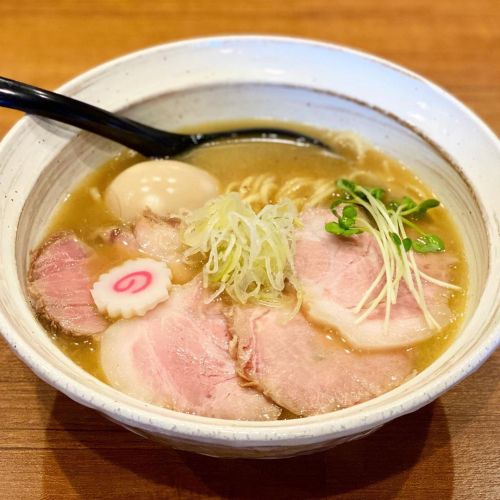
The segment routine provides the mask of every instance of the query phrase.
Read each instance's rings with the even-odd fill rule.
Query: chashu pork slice
[[[169,299],[142,317],[118,321],[105,331],[101,344],[101,364],[109,383],[117,389],[146,402],[183,412],[217,418],[247,420],[273,420],[279,417],[282,410],[255,389],[241,385],[244,381],[236,374],[235,365],[229,354],[230,335],[221,304],[203,304],[204,293],[200,279],[196,278],[188,284],[173,286]]]
[[[177,216],[173,215],[169,216],[160,216],[149,210],[146,210],[143,215],[136,223],[133,232],[138,245],[141,252],[166,262],[171,270],[174,278],[177,283],[185,283],[194,277],[195,271],[185,263],[181,249],[181,219]]]
[[[237,361],[238,372],[247,380],[252,382],[277,404],[300,416],[316,415],[355,405],[384,393],[396,387],[413,375],[414,369],[412,354],[402,349],[393,351],[360,353],[350,351],[338,338],[312,326],[300,312],[291,319],[286,311],[258,306],[235,306],[232,312],[232,331],[235,342],[233,353]]]
[[[108,323],[96,308],[90,292],[92,281],[89,267],[91,260],[95,257],[95,252],[70,232],[60,232],[51,236],[36,250],[32,253],[28,279],[28,291],[34,307],[38,315],[50,322],[52,326],[66,333],[74,335],[95,335],[106,329]]]
[[[99,231],[96,236],[102,242],[133,252],[138,252],[166,262],[172,272],[176,283],[186,283],[198,272],[184,262],[181,248],[181,240],[180,236],[181,220],[178,216],[160,216],[149,210],[145,210],[144,214],[137,220],[133,228],[119,227],[106,228]]]
[[[300,216],[304,227],[296,232],[296,271],[304,292],[304,311],[310,320],[336,329],[351,346],[361,349],[387,349],[411,346],[436,334],[436,330],[428,326],[420,308],[402,279],[400,284],[396,304],[392,305],[388,332],[384,328],[385,302],[381,303],[367,319],[360,323],[356,322],[360,314],[353,310],[377,276],[383,265],[381,254],[374,238],[365,232],[348,238],[333,235],[325,231],[324,224],[332,220],[332,213],[325,208],[306,209]],[[449,295],[448,290],[423,280],[424,294],[428,308],[442,328],[451,321],[452,316],[448,303]],[[420,269],[436,279],[445,280],[449,278],[450,266],[456,261],[445,254],[433,254],[421,255],[415,254]],[[382,282],[370,297],[375,298],[382,286]]]

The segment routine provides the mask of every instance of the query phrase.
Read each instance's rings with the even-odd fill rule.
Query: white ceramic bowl
[[[115,144],[49,121],[28,117],[22,119],[3,140],[0,149],[1,216],[0,221],[0,330],[14,351],[38,376],[73,399],[100,412],[129,429],[179,448],[217,456],[260,457],[281,457],[322,449],[369,433],[386,422],[424,406],[479,367],[498,344],[500,265],[499,223],[500,147],[498,139],[471,111],[441,89],[418,76],[380,59],[341,47],[302,40],[272,37],[220,37],[185,41],[156,47],[120,58],[88,72],[61,87],[60,92],[169,130],[214,120],[249,118],[278,118],[330,128],[356,131],[409,166],[437,192],[461,226],[470,267],[470,292],[464,329],[448,351],[423,372],[397,389],[365,403],[333,413],[296,420],[269,423],[227,421],[187,415],[148,405],[114,390],[83,371],[53,345],[33,315],[26,297],[24,282],[28,251],[37,243],[50,214],[72,184],[119,150]]]

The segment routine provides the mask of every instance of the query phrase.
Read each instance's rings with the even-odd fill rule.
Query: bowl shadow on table
[[[82,498],[101,497],[111,498],[153,496],[176,498],[216,497],[237,498],[321,498],[338,495],[347,498],[392,498],[402,493],[412,494],[408,489],[415,481],[425,485],[431,467],[433,478],[439,478],[439,498],[452,498],[453,467],[446,416],[442,404],[438,401],[388,424],[370,436],[315,454],[279,460],[218,459],[169,449],[128,432],[108,421],[100,415],[75,403],[61,394],[56,393],[46,434],[47,444],[50,450],[44,461],[44,490],[49,494],[53,485],[54,467],[61,471],[67,489]]]

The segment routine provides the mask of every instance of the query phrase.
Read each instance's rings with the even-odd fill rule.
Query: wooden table
[[[430,406],[389,424],[369,437],[320,454],[281,461],[223,461],[162,448],[119,428],[92,411],[78,405],[37,379],[0,341],[0,499],[49,498],[323,498],[460,498],[500,499],[499,457],[500,425],[499,353],[494,356],[476,373]],[[356,47],[400,63],[436,81],[470,106],[499,134],[500,130],[500,1],[496,0],[302,0],[273,1],[243,0],[205,0],[79,1],[1,0],[0,5],[0,74],[52,89],[90,67],[130,51],[179,38],[228,33],[268,33],[312,37]],[[15,111],[0,110],[0,137],[21,115]]]

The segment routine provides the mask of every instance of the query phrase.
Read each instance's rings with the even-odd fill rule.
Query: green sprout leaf
[[[370,194],[376,199],[381,200],[385,193],[385,190],[381,188],[373,188],[369,190]]]
[[[397,234],[393,232],[390,232],[390,236],[392,240],[398,247],[401,246],[402,242],[400,236]]]
[[[396,212],[400,205],[399,201],[393,200],[386,204],[386,208],[390,211]]]
[[[404,196],[401,203],[404,211],[411,210],[418,206],[417,205],[415,201],[409,197],[408,196]]]
[[[426,234],[421,236],[412,242],[413,249],[417,252],[422,253],[439,252],[443,251],[445,247],[443,242],[439,236],[430,234]]]
[[[439,201],[435,199],[429,199],[420,203],[417,208],[416,213],[412,214],[414,218],[419,219],[420,219],[426,215],[427,210],[434,208],[440,205]]]
[[[338,221],[339,225],[346,230],[350,229],[355,224],[356,220],[357,212],[356,208],[352,205],[346,205],[343,209],[342,216]]]
[[[337,215],[336,207],[340,204],[346,201],[343,199],[339,199],[334,202],[331,207],[332,212],[337,218],[337,222],[333,221],[329,223],[325,224],[325,230],[333,234],[341,236],[349,236],[361,233],[363,229],[354,227],[356,222],[357,210],[353,204],[347,204],[343,207],[342,216]]]
[[[340,226],[341,227],[346,230],[350,229],[355,223],[355,219],[350,218],[342,216],[342,217],[339,218],[338,222]]]
[[[355,183],[347,179],[338,179],[336,183],[337,187],[342,190],[347,194],[346,198],[349,197],[353,198],[358,197],[364,201],[368,201],[367,194],[362,190],[364,189],[370,193],[375,199],[379,200],[383,197],[385,193],[384,189],[379,187],[371,188],[363,188]]]
[[[354,219],[356,218],[357,214],[357,210],[354,205],[351,204],[347,204],[343,209],[343,217]]]
[[[435,199],[427,199],[422,202],[414,207],[410,209],[405,210],[403,213],[411,216],[411,219],[418,220],[424,217],[429,209],[434,208],[440,205],[439,201]]]
[[[419,204],[418,209],[419,212],[425,213],[428,209],[433,208],[434,208],[440,205],[440,202],[436,199],[427,199]]]
[[[335,235],[348,237],[363,232],[363,229],[354,227],[348,228],[342,227],[340,223],[334,222],[330,222],[325,224],[325,230],[330,233]]]
[[[344,198],[339,197],[333,201],[330,207],[330,208],[334,214],[336,214],[335,209],[338,206],[346,201]]]
[[[355,183],[346,179],[338,179],[336,183],[337,187],[343,190],[351,193],[355,193],[356,187],[357,187]]]
[[[412,240],[409,238],[404,238],[402,241],[403,247],[406,252],[408,252],[412,247]]]
[[[338,223],[334,222],[329,222],[325,224],[325,230],[330,233],[337,235],[341,235],[344,233],[345,229],[341,227]]]

